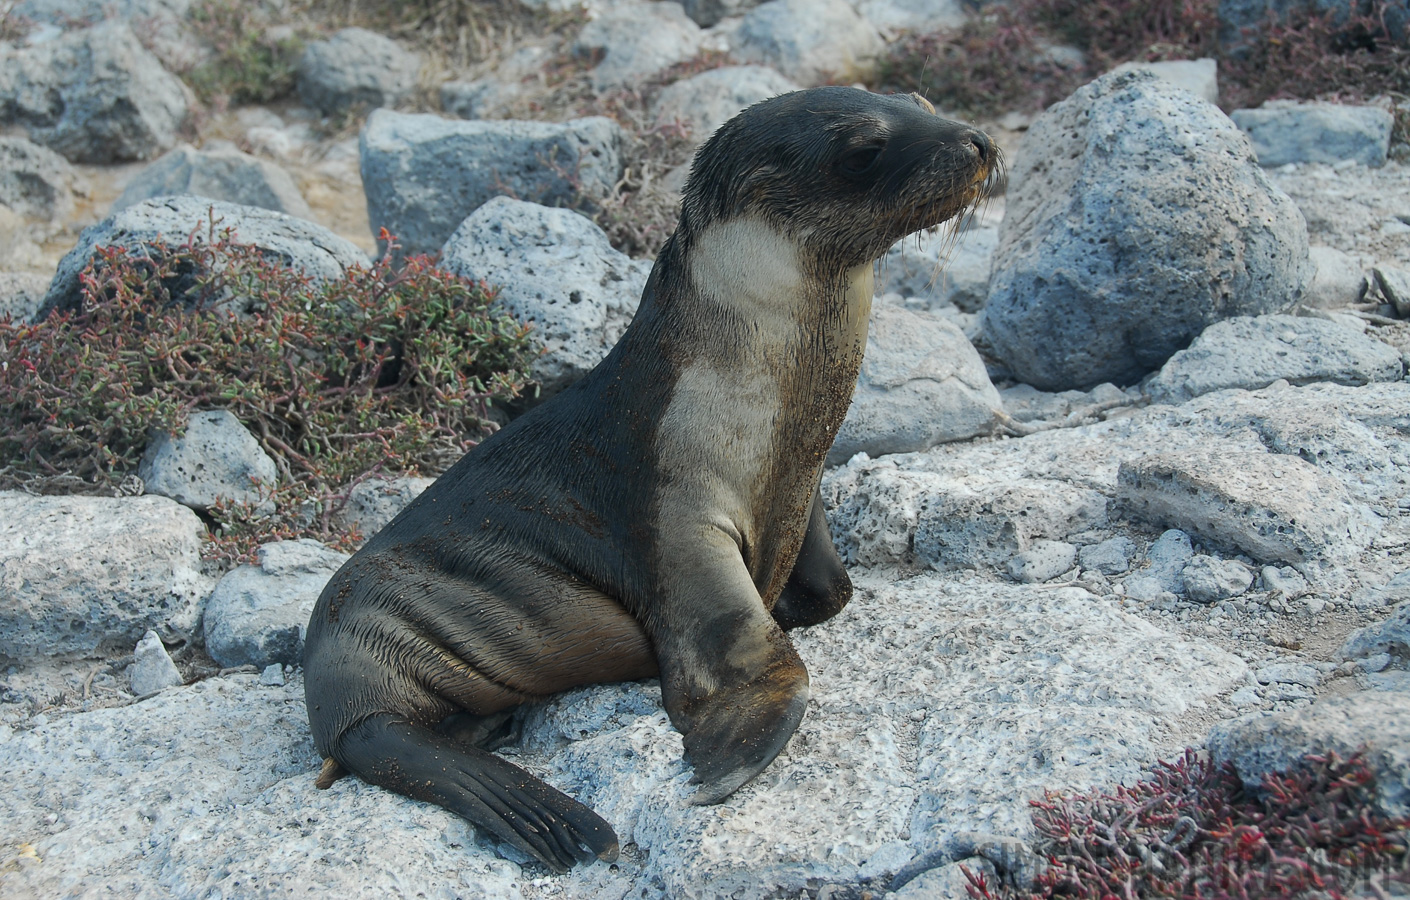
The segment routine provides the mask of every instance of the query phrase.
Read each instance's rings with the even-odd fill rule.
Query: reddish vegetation
[[[970,895],[976,898],[1178,898],[1182,900],[1262,900],[1266,898],[1342,898],[1410,888],[1410,860],[1407,856],[1407,820],[1380,816],[1372,806],[1373,776],[1360,755],[1344,761],[1334,756],[1307,758],[1295,772],[1267,777],[1261,791],[1247,791],[1230,766],[1218,767],[1189,750],[1181,760],[1157,765],[1149,778],[1132,787],[1076,796],[1049,795],[1034,804],[1034,824],[1040,836],[1035,849],[1049,860],[1051,868],[1038,879],[1031,892],[1018,892],[971,875]]]
[[[1010,4],[991,8],[959,29],[912,36],[895,44],[879,78],[886,89],[920,91],[941,107],[982,118],[1010,109],[1038,111],[1120,62],[1218,57],[1222,98],[1227,108],[1255,106],[1269,98],[1338,98],[1360,100],[1387,93],[1410,94],[1410,35],[1394,40],[1384,22],[1386,0],[1376,0],[1369,15],[1301,14],[1281,23],[1271,18],[1238,54],[1217,47],[1215,0],[1105,0],[1096,4],[1074,0],[1017,0]],[[1085,64],[1062,66],[1049,50],[1054,45],[1068,45],[1083,52]]]
[[[209,555],[225,561],[248,558],[262,541],[305,535],[336,543],[350,537],[331,526],[331,516],[354,481],[378,470],[440,472],[488,431],[489,402],[514,396],[524,385],[533,347],[526,328],[489,308],[493,295],[482,286],[436,268],[426,257],[411,257],[395,273],[386,261],[322,286],[223,232],[176,247],[154,246],[146,258],[109,247],[83,275],[83,308],[33,324],[0,319],[0,457],[11,462],[0,471],[0,487],[116,493],[135,471],[151,429],[179,432],[193,409],[228,408],[253,433],[281,469],[280,484],[267,487],[276,512],[247,505],[212,509],[216,536]],[[233,297],[250,315],[232,315],[223,305]]]

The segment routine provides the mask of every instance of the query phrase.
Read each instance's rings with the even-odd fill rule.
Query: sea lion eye
[[[839,164],[839,169],[843,175],[851,177],[861,176],[875,166],[879,159],[883,148],[879,143],[858,148],[847,152],[842,158]]]

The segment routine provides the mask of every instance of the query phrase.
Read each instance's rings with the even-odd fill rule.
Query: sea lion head
[[[1001,165],[998,149],[981,130],[937,116],[932,105],[919,95],[880,95],[850,87],[823,87],[782,95],[751,106],[721,127],[697,152],[683,199],[680,232],[697,235],[714,223],[742,216],[760,218],[818,260],[848,268],[879,258],[899,238],[954,218],[985,198]]]

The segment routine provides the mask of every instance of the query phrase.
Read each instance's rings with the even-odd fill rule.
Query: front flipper
[[[524,770],[492,754],[436,732],[384,714],[372,716],[344,732],[335,749],[335,759],[364,780],[411,797],[440,805],[538,860],[557,873],[567,872],[575,863],[596,858],[611,861],[618,856],[618,839],[611,827],[588,807],[560,792]]]
[[[693,801],[702,804],[720,802],[757,774],[779,754],[802,720],[809,694],[808,674],[790,641],[765,607],[743,561],[737,543],[723,531],[707,524],[692,536],[690,548],[662,571],[659,604],[643,618],[656,646],[665,705],[674,725],[683,733],[685,750],[701,786]]]
[[[852,598],[852,584],[833,542],[826,518],[820,492],[815,492],[803,543],[791,574],[772,610],[773,617],[784,630],[820,623],[837,614]]]

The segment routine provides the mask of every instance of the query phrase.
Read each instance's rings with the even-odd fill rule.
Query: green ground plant
[[[250,559],[261,542],[304,535],[343,546],[359,537],[335,525],[333,515],[352,484],[374,472],[438,474],[492,429],[491,403],[515,397],[527,384],[527,366],[537,352],[527,327],[492,309],[493,290],[436,268],[428,257],[410,257],[395,271],[386,262],[350,270],[342,280],[318,284],[223,231],[170,247],[157,244],[139,256],[117,248],[104,248],[82,276],[82,307],[32,324],[0,319],[0,487],[115,493],[133,476],[153,432],[181,433],[190,412],[227,408],[250,430],[279,466],[279,483],[261,486],[262,503],[228,504],[211,509],[209,558],[225,563]]]
[[[291,96],[295,89],[298,60],[304,45],[302,37],[292,28],[277,28],[261,13],[259,5],[235,0],[202,0],[192,6],[188,18],[191,29],[210,50],[210,56],[181,74],[204,103],[220,106],[249,103],[268,103]]]

